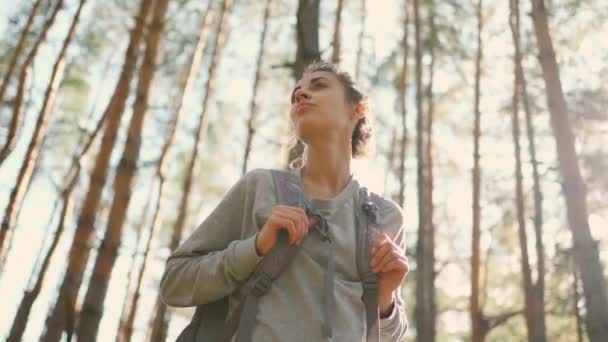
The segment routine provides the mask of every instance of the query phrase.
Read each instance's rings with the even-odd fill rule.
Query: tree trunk
[[[344,0],[338,0],[338,5],[336,11],[336,16],[334,24],[333,47],[331,59],[332,63],[337,65],[340,63],[341,45],[341,18],[343,7]]]
[[[182,194],[179,205],[177,217],[173,227],[169,249],[173,252],[180,243],[188,211],[189,201],[189,197],[194,179],[197,158],[205,142],[209,123],[208,113],[209,99],[215,95],[215,82],[218,66],[220,62],[223,49],[229,33],[229,17],[233,4],[233,0],[223,0],[217,29],[216,39],[213,47],[211,61],[209,66],[208,79],[206,83],[206,89],[203,99],[202,109],[199,119],[197,133],[195,137],[193,150],[187,165],[187,171],[182,184]],[[158,294],[156,300],[154,307],[154,314],[152,315],[150,331],[151,330],[150,341],[156,342],[165,341],[167,334],[169,319],[166,305],[161,300]]]
[[[357,47],[358,46],[356,57],[355,76],[355,80],[360,82],[362,77],[361,72],[361,67],[363,52],[363,39],[365,35],[366,8],[366,0],[361,0],[360,19],[361,30],[359,31]]]
[[[543,0],[532,0],[532,15],[539,53],[539,57],[546,89],[551,125],[555,138],[560,171],[563,184],[563,191],[566,202],[569,225],[573,238],[575,260],[580,271],[587,312],[586,317],[587,330],[591,342],[602,341],[608,336],[608,304],[606,283],[596,243],[591,235],[589,227],[585,185],[583,181],[578,163],[574,136],[568,118],[569,112],[561,84],[559,70],[550,36],[546,11]]]
[[[521,260],[523,287],[524,292],[525,316],[529,341],[542,342],[546,341],[546,337],[544,313],[544,299],[537,293],[539,289],[543,292],[544,282],[541,286],[541,280],[544,276],[544,268],[539,267],[538,283],[533,284],[531,267],[529,259],[527,230],[525,220],[525,213],[520,140],[519,107],[520,100],[525,103],[526,117],[530,116],[526,92],[523,91],[523,70],[521,61],[519,0],[511,0],[509,21],[514,45],[514,69],[515,78],[512,108],[512,129],[515,157],[516,203],[517,217],[519,229],[519,238],[522,255]],[[540,255],[539,266],[543,265],[542,260],[543,251],[542,246],[542,237],[539,233],[538,224],[535,228],[536,234],[537,255]],[[538,174],[535,174],[535,203],[537,203],[538,183],[536,183]],[[538,205],[535,205],[538,212]]]
[[[90,240],[93,234],[96,214],[106,180],[110,159],[115,143],[126,101],[128,97],[130,84],[133,76],[139,53],[139,47],[147,15],[153,0],[142,0],[136,22],[131,34],[129,45],[126,52],[125,61],[114,93],[104,113],[106,120],[104,133],[99,152],[95,161],[86,196],[78,219],[74,241],[70,249],[67,269],[58,294],[56,302],[46,322],[46,330],[42,337],[42,341],[59,341],[69,322],[65,319],[74,316],[75,304],[90,251]],[[68,336],[71,337],[72,331],[68,331]]]
[[[573,286],[574,301],[573,305],[573,309],[575,318],[577,338],[577,342],[584,342],[583,324],[581,315],[579,307],[580,298],[579,287],[579,281],[578,272],[576,264],[574,260],[572,260]]]
[[[524,203],[523,184],[521,161],[521,151],[519,139],[520,138],[519,117],[519,94],[518,87],[520,82],[518,74],[515,72],[515,79],[512,102],[512,135],[514,144],[515,166],[515,172],[516,214],[518,225],[518,232],[521,254],[522,282],[524,294],[524,303],[525,319],[529,341],[536,341],[535,338],[537,336],[535,319],[533,309],[532,299],[533,295],[532,279],[528,253]],[[511,27],[514,37],[515,31],[513,20],[514,13],[512,8],[510,19]],[[513,5],[514,0],[511,0],[511,5]]]
[[[300,79],[307,65],[316,60],[320,60],[319,37],[319,6],[320,0],[299,0],[298,3],[296,28],[297,42],[296,58],[293,70],[293,76],[296,82]],[[296,144],[289,150],[288,155],[287,165],[289,165],[295,160],[302,155],[305,146],[298,140]]]
[[[403,66],[399,81],[399,100],[401,112],[401,118],[402,132],[400,145],[399,168],[399,185],[398,204],[402,206],[404,205],[405,197],[405,170],[406,152],[408,135],[407,134],[407,98],[408,80],[407,76],[408,72],[409,42],[408,43],[410,14],[409,5],[408,1],[404,7],[404,18],[402,43],[403,49]]]
[[[18,60],[25,45],[26,39],[30,28],[39,10],[43,0],[37,0],[33,5],[27,20],[24,27],[21,32],[19,39],[11,57],[8,63],[6,71],[0,85],[0,104],[4,103],[4,96],[9,83],[18,63]]]
[[[5,209],[2,226],[6,228],[4,258],[0,258],[0,269],[4,269],[4,264],[11,247],[13,234],[16,227],[18,217],[26,192],[29,187],[32,177],[36,162],[46,130],[47,124],[53,108],[55,99],[64,68],[66,52],[74,36],[76,27],[80,18],[80,14],[86,0],[81,0],[78,8],[72,20],[72,22],[56,60],[52,70],[50,78],[34,130],[17,177],[16,183],[10,195],[8,204]]]
[[[546,318],[544,306],[545,300],[545,262],[543,236],[543,221],[542,194],[540,186],[540,179],[536,154],[535,130],[533,124],[527,89],[527,83],[523,67],[521,52],[521,48],[518,47],[519,53],[517,60],[517,68],[516,72],[519,76],[520,86],[519,84],[520,97],[523,105],[525,116],[529,151],[532,168],[533,183],[534,203],[534,214],[535,248],[537,256],[537,278],[534,287],[534,294],[533,298],[534,304],[534,313],[538,327],[538,331],[543,335],[541,342],[546,340]],[[516,45],[521,46],[520,38],[519,27]],[[519,23],[519,9],[517,13]],[[519,0],[517,0],[517,5],[519,5]]]
[[[73,191],[79,178],[83,160],[101,129],[102,126],[105,121],[105,116],[98,121],[96,128],[77,146],[83,146],[79,154],[73,157],[73,162],[65,178],[67,180],[61,192],[61,209],[59,221],[55,232],[48,250],[45,252],[43,260],[40,264],[40,271],[38,272],[34,286],[28,286],[22,299],[20,304],[8,337],[7,342],[16,341],[20,341],[25,330],[32,307],[40,292],[52,256],[62,235],[67,222],[71,221],[74,203]]]
[[[266,0],[266,3],[263,22],[263,26],[260,41],[260,47],[257,58],[256,71],[254,79],[251,103],[250,104],[250,117],[247,124],[248,128],[246,139],[245,150],[243,159],[242,174],[245,174],[247,170],[247,166],[251,150],[253,138],[256,130],[256,122],[259,110],[257,100],[259,83],[261,78],[262,64],[264,56],[265,43],[267,34],[267,30],[272,0]]]
[[[416,75],[417,132],[416,153],[418,162],[417,171],[418,203],[418,215],[419,219],[418,230],[418,238],[416,250],[417,260],[416,297],[415,317],[417,328],[417,340],[434,342],[435,338],[434,313],[434,287],[433,283],[434,273],[434,255],[432,243],[431,231],[428,209],[428,186],[426,174],[427,165],[425,146],[426,146],[425,115],[423,110],[422,57],[422,51],[423,47],[421,39],[422,24],[420,10],[420,0],[414,0],[415,39]]]
[[[122,156],[118,165],[114,181],[114,196],[104,237],[100,245],[80,315],[80,321],[77,329],[79,340],[92,341],[96,339],[104,309],[103,307],[112,270],[118,254],[118,249],[121,243],[122,231],[130,202],[133,183],[135,179],[141,144],[143,126],[148,110],[148,99],[155,72],[156,60],[165,23],[165,19],[169,0],[156,0],[153,15],[146,37],[146,47],[142,65],[139,71],[135,102],[126,142]]]
[[[33,62],[41,45],[45,41],[47,33],[53,24],[58,13],[63,5],[63,0],[58,0],[50,16],[45,22],[42,31],[34,44],[23,65],[20,73],[18,86],[13,105],[13,111],[6,140],[0,151],[0,165],[2,165],[15,146],[17,138],[17,127],[21,119],[26,89],[29,82]],[[11,241],[14,225],[8,224],[12,220],[11,216],[3,218],[0,228],[0,274],[2,274],[4,261],[8,253],[8,247]],[[7,210],[8,213],[13,210]]]
[[[480,141],[480,124],[481,114],[480,109],[481,87],[481,66],[483,55],[482,35],[483,23],[483,0],[478,0],[477,11],[477,50],[475,64],[475,81],[474,104],[474,124],[473,135],[474,143],[472,179],[473,186],[472,207],[472,246],[471,269],[471,284],[470,311],[472,342],[482,342],[488,331],[488,324],[484,317],[480,303],[480,238],[481,233],[480,222],[480,203],[481,177],[479,145]]]
[[[134,292],[129,294],[126,298],[121,317],[118,336],[120,341],[130,341],[132,337],[134,321],[139,299],[143,284],[143,276],[149,261],[149,256],[152,239],[157,236],[162,226],[162,219],[164,216],[164,208],[166,204],[165,189],[165,184],[167,169],[169,166],[169,161],[168,157],[170,148],[174,144],[179,119],[182,115],[186,101],[190,98],[197,71],[201,63],[204,47],[208,34],[209,22],[212,17],[211,12],[211,3],[209,3],[206,10],[202,16],[196,42],[194,44],[190,61],[186,66],[180,89],[180,94],[179,99],[175,107],[175,113],[170,122],[166,132],[165,142],[162,148],[156,172],[156,177],[158,181],[158,189],[152,222],[150,226],[150,232],[147,239],[142,258],[142,264],[137,276]],[[126,288],[130,289],[130,285]]]
[[[426,135],[425,168],[426,167],[425,181],[426,219],[425,218],[426,234],[425,241],[426,245],[424,255],[426,267],[425,276],[427,277],[426,286],[429,298],[428,303],[430,311],[428,316],[430,329],[430,337],[429,341],[434,341],[436,333],[436,313],[435,288],[435,229],[433,216],[434,212],[433,193],[434,188],[433,177],[433,131],[434,109],[434,97],[433,90],[435,57],[436,30],[434,17],[435,13],[434,0],[427,1],[430,33],[429,42],[429,53],[430,61],[428,69],[428,83],[426,92],[427,98]]]

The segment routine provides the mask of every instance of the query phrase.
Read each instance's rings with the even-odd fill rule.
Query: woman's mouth
[[[296,113],[301,113],[307,110],[312,107],[313,107],[313,105],[308,103],[301,103],[303,104],[298,104],[295,109]]]

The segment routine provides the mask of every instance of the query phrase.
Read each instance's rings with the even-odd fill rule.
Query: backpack
[[[197,306],[191,321],[178,336],[176,342],[230,342],[236,331],[236,342],[249,341],[256,319],[258,299],[271,289],[272,283],[291,262],[299,250],[299,246],[288,244],[288,232],[280,229],[276,245],[262,257],[252,274],[237,292],[241,299],[239,305],[228,318],[228,296],[216,301]],[[359,189],[359,209],[355,213],[357,235],[356,262],[363,289],[362,300],[365,306],[367,330],[366,342],[379,342],[378,280],[379,276],[370,269],[369,262],[371,258],[371,246],[374,236],[378,231],[376,213],[385,200],[381,197],[368,191],[364,186]],[[288,171],[278,170],[271,170],[277,203],[304,208],[303,189],[299,176]],[[329,240],[328,235],[323,235],[327,228],[324,218],[306,208],[307,215],[319,218],[318,231]],[[331,318],[328,312],[323,312],[324,334],[331,336],[331,325],[325,325]],[[333,278],[333,258],[329,257],[329,275],[326,279]]]

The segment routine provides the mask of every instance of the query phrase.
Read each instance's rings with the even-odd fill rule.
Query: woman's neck
[[[331,198],[341,192],[352,177],[351,166],[351,154],[342,149],[332,148],[325,146],[321,149],[317,149],[309,145],[308,147],[306,161],[303,172],[303,184],[306,192],[309,196],[319,198]]]

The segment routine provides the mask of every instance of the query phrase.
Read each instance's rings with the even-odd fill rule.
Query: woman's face
[[[362,116],[357,105],[350,104],[346,99],[344,87],[334,74],[326,71],[316,71],[304,75],[301,80],[297,83],[291,96],[291,116],[297,135],[303,142],[308,143],[318,139],[327,139],[331,137],[350,139],[356,123]]]

